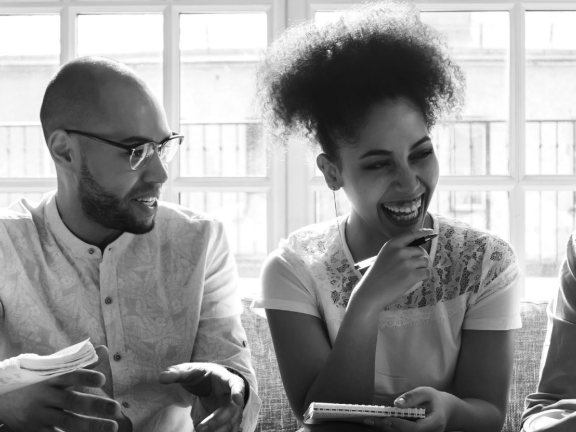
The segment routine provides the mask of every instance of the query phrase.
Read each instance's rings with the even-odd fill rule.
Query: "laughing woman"
[[[368,419],[365,426],[329,426],[326,430],[446,431],[500,431],[505,418],[512,363],[513,329],[520,327],[517,287],[518,267],[511,247],[493,234],[427,211],[438,181],[439,167],[429,132],[439,118],[458,109],[462,98],[462,73],[449,57],[437,33],[419,21],[416,12],[406,4],[378,3],[350,10],[339,21],[320,28],[309,22],[290,29],[269,48],[259,74],[260,93],[266,121],[284,143],[296,137],[312,140],[320,148],[317,164],[331,190],[343,189],[352,206],[349,214],[328,222],[305,227],[291,234],[267,260],[262,273],[262,291],[254,306],[265,308],[285,389],[294,413],[301,420],[311,401],[426,407],[426,418],[416,422],[400,419]],[[363,276],[353,264],[377,255],[377,259]],[[413,240],[436,232],[438,236],[421,247],[408,247]]]

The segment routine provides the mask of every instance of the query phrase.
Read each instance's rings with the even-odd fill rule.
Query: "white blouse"
[[[507,330],[521,327],[517,284],[519,271],[515,255],[510,245],[493,234],[438,215],[432,215],[434,231],[440,235],[432,241],[430,254],[433,264],[432,278],[385,309],[380,314],[375,366],[376,367],[374,404],[392,404],[393,400],[402,393],[419,386],[429,386],[442,391],[450,389],[458,358],[462,330]],[[302,228],[280,242],[279,248],[270,254],[262,269],[262,290],[252,305],[256,308],[276,309],[309,314],[317,317],[325,323],[331,343],[335,341],[351,294],[362,275],[353,268],[354,260],[344,240],[346,216],[331,221]]]

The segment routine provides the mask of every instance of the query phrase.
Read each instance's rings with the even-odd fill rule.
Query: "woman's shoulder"
[[[302,258],[323,256],[326,252],[338,242],[340,238],[339,225],[342,219],[336,218],[331,220],[310,225],[301,228],[291,233],[287,238],[280,241],[278,251],[284,251],[288,250],[297,254]]]
[[[481,253],[489,251],[494,252],[498,252],[508,255],[515,255],[511,245],[497,234],[489,230],[481,228],[475,227],[457,219],[451,218],[441,215],[434,215],[438,222],[439,244],[445,245],[449,250],[468,251],[474,251]]]

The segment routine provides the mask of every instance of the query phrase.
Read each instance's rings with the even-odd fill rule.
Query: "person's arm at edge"
[[[574,369],[576,354],[576,349],[572,342],[576,336],[576,255],[573,233],[568,239],[566,251],[566,258],[562,264],[559,277],[559,287],[556,297],[548,306],[548,326],[546,338],[544,344],[540,370],[540,377],[537,391],[527,396],[526,401],[526,408],[522,416],[522,425],[531,416],[544,410],[556,407],[565,400],[576,399],[576,382]],[[571,409],[576,409],[576,405],[572,403]]]

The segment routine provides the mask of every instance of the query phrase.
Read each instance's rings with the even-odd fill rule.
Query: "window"
[[[223,221],[238,264],[243,289],[246,295],[258,288],[257,278],[262,260],[289,232],[316,221],[325,220],[348,211],[348,204],[342,192],[330,192],[303,148],[292,146],[285,152],[269,148],[253,106],[254,71],[262,50],[290,23],[314,17],[319,24],[338,18],[338,10],[352,3],[302,0],[215,1],[207,0],[109,0],[23,1],[7,3],[0,0],[0,38],[14,42],[0,45],[0,205],[4,206],[22,195],[35,199],[55,187],[55,172],[45,145],[38,117],[41,98],[51,76],[61,63],[80,55],[97,54],[115,58],[132,66],[151,86],[164,103],[171,126],[187,137],[171,168],[162,198],[214,214]],[[537,3],[517,0],[484,2],[415,1],[423,19],[445,35],[454,55],[467,74],[467,106],[460,119],[432,131],[441,165],[441,179],[430,209],[491,230],[513,243],[524,273],[522,282],[525,296],[534,299],[550,298],[556,287],[555,279],[569,233],[576,228],[576,114],[573,102],[576,98],[576,6],[569,0]]]

